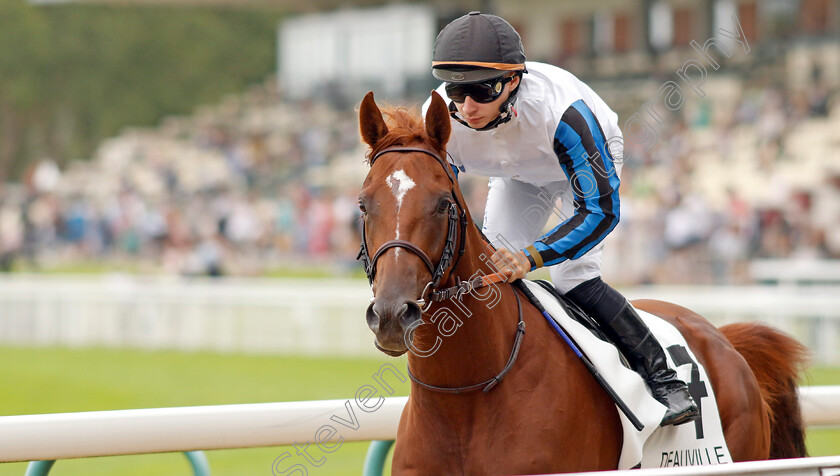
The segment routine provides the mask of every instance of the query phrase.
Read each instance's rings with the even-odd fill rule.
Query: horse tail
[[[800,409],[797,386],[802,371],[808,359],[808,349],[792,337],[778,330],[766,325],[755,323],[736,323],[721,327],[720,330],[747,362],[758,382],[771,427],[771,438],[770,459],[798,457],[807,457],[804,434],[804,424]]]

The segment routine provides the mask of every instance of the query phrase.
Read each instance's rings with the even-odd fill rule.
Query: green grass
[[[811,367],[806,373],[802,383],[800,384],[804,386],[811,385],[840,385],[840,368],[832,367],[818,367]]]
[[[404,361],[385,358],[346,359],[229,355],[205,353],[147,352],[131,350],[30,348],[0,347],[0,378],[5,390],[0,396],[0,414],[6,415],[139,408],[348,398],[359,386],[371,383],[371,376],[384,362],[391,362],[404,369]],[[131,476],[191,475],[186,459],[181,454],[161,454],[58,461],[50,474],[55,476],[108,475]],[[294,456],[283,461],[281,468],[286,469],[294,463],[306,464],[293,448],[278,447],[256,449],[207,451],[213,476],[272,476],[272,463],[287,450]],[[326,462],[320,467],[306,466],[311,475],[359,475],[368,443],[346,443],[338,451],[326,455]],[[840,430],[819,430],[808,432],[808,448],[813,456],[840,454]],[[811,385],[840,384],[840,369],[816,368],[810,372],[804,383]],[[24,475],[26,463],[0,464],[0,476]],[[408,383],[397,386],[397,394],[404,395],[408,393]]]
[[[5,389],[0,398],[0,413],[5,415],[161,407],[348,398],[362,385],[373,383],[371,376],[386,361],[404,369],[404,361],[385,358],[353,359],[305,358],[95,349],[16,348],[0,347],[0,377]],[[85,475],[155,476],[191,474],[187,461],[181,454],[161,454],[58,461],[50,474],[58,476]],[[272,475],[272,463],[286,450],[294,456],[281,462],[283,469],[303,460],[292,448],[278,448],[208,451],[207,455],[214,476]],[[338,451],[329,454],[324,465],[317,468],[309,466],[311,475],[358,475],[361,469],[368,443],[346,443]],[[26,463],[0,464],[0,476],[24,475]],[[407,395],[409,386],[405,383],[396,387],[396,394]]]
[[[13,264],[12,269],[12,273],[33,273],[49,275],[100,275],[117,273],[136,274],[141,273],[141,265],[129,262],[123,263],[119,263],[90,260],[67,262],[56,264],[44,264],[38,263],[38,267],[32,263],[18,258]]]
[[[829,429],[816,429],[808,430],[806,437],[806,442],[808,450],[810,456],[819,456],[840,455],[840,428],[833,428]],[[809,370],[804,379],[801,385],[840,385],[840,368],[814,367]]]
[[[126,259],[120,262],[115,260],[107,261],[86,259],[74,260],[55,264],[36,266],[29,262],[19,259],[13,263],[12,272],[17,273],[34,273],[48,275],[102,275],[118,273],[137,275],[151,275],[164,274],[159,268],[152,264],[143,264],[138,260]],[[265,278],[327,279],[332,278],[367,280],[361,265],[354,263],[349,266],[345,263],[316,263],[308,262],[297,266],[289,265],[281,267],[272,267],[262,270],[256,277]]]

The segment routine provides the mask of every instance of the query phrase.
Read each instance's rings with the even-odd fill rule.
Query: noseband
[[[452,194],[453,202],[449,205],[448,216],[448,226],[446,242],[440,260],[436,267],[424,251],[412,243],[404,240],[392,240],[385,243],[376,251],[371,260],[366,241],[366,228],[363,223],[361,246],[357,259],[362,261],[363,267],[371,285],[375,277],[377,260],[382,256],[384,252],[392,248],[403,248],[417,255],[423,262],[431,274],[431,280],[426,286],[418,302],[423,311],[427,310],[432,301],[426,299],[426,295],[437,287],[447,270],[456,267],[458,262],[465,252],[466,242],[465,238],[467,218],[465,209],[458,199],[454,191],[454,182],[448,163],[437,153],[425,148],[409,147],[390,147],[376,153],[370,160],[371,166],[381,156],[387,153],[400,152],[398,153],[418,152],[431,156],[443,167],[448,179],[453,186]],[[456,257],[456,233],[460,224],[459,248]]]

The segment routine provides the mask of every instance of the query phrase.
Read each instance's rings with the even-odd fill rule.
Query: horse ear
[[[451,132],[451,128],[449,112],[445,102],[442,98],[436,91],[432,91],[431,96],[431,103],[427,111],[425,119],[426,129],[427,134],[438,142],[442,147],[446,145]]]
[[[371,148],[388,133],[388,129],[381,112],[374,100],[374,93],[371,91],[366,94],[360,106],[359,117],[360,129],[362,138]]]

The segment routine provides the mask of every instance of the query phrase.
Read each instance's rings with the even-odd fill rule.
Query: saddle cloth
[[[638,374],[621,363],[618,351],[613,344],[599,338],[591,331],[569,316],[555,297],[535,282],[523,280],[547,311],[574,341],[645,426],[638,432],[623,413],[617,408],[623,428],[623,444],[618,469],[727,464],[732,462],[723,434],[714,393],[705,370],[688,347],[685,340],[677,329],[662,319],[637,309],[639,314],[666,351],[669,365],[677,371],[679,378],[688,384],[690,392],[700,409],[701,415],[697,421],[677,426],[658,427],[667,408],[652,397],[647,386]]]

